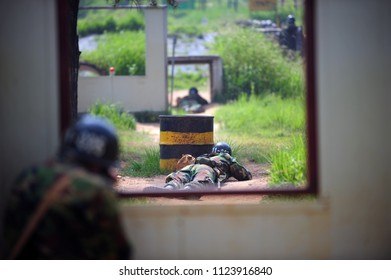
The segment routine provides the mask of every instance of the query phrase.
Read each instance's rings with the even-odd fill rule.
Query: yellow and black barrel
[[[206,153],[210,153],[214,143],[213,128],[213,116],[196,116],[190,115],[182,116],[160,115],[160,170],[174,171],[176,167],[176,164],[183,154],[190,154],[196,157]]]

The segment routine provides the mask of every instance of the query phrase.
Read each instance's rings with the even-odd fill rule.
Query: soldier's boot
[[[180,183],[177,182],[173,180],[167,183],[162,187],[154,186],[149,186],[145,188],[144,187],[144,191],[149,192],[164,192],[178,190],[180,189]]]
[[[213,182],[208,180],[209,181],[193,181],[186,184],[185,185],[183,190],[186,191],[206,191],[210,190],[215,189]],[[200,199],[202,195],[195,194],[193,195],[185,197],[188,199],[194,200],[198,200]]]
[[[174,180],[172,180],[165,184],[164,188],[170,190],[179,190],[181,188],[181,184],[178,182]]]

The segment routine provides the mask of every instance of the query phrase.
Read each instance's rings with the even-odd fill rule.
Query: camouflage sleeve
[[[205,155],[197,157],[195,163],[198,164],[204,164],[209,166],[213,168],[214,167],[216,166],[216,162],[210,159],[209,156]]]
[[[250,171],[245,168],[235,161],[230,165],[230,168],[231,176],[238,180],[239,181],[250,180],[252,179],[252,175]]]

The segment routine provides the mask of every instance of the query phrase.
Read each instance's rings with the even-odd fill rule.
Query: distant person
[[[11,192],[4,218],[4,232],[6,252],[4,258],[19,259],[129,259],[132,251],[131,245],[127,240],[121,224],[117,200],[112,188],[115,178],[112,170],[118,159],[118,140],[115,129],[102,118],[87,115],[78,120],[67,132],[58,154],[55,158],[25,171],[17,180]]]
[[[283,31],[280,36],[280,44],[290,50],[295,51],[301,51],[302,49],[302,42],[303,38],[302,29],[296,25],[295,21],[295,17],[292,15],[288,15],[287,20],[287,26]]]
[[[198,112],[203,112],[204,110],[203,106],[208,104],[208,102],[204,98],[200,96],[197,88],[193,87],[189,89],[189,94],[186,96],[182,98],[178,98],[177,101],[177,106],[183,109],[184,111],[197,113]]]
[[[171,173],[166,177],[166,181],[164,187],[158,187],[152,186],[144,188],[144,192],[183,190],[185,191],[210,190],[216,189],[220,184],[232,177],[240,181],[251,180],[252,176],[251,172],[237,162],[237,161],[232,155],[231,147],[226,142],[218,142],[213,147],[211,153],[200,156],[196,158],[194,163],[186,166],[179,170]]]

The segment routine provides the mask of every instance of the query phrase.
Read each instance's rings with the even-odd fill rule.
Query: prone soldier
[[[152,186],[144,188],[145,192],[177,190],[193,191],[202,190],[216,189],[220,183],[227,181],[231,177],[232,177],[240,181],[247,180],[251,180],[252,176],[251,172],[237,162],[237,161],[232,155],[232,149],[226,142],[218,142],[213,147],[211,153],[200,156],[195,159],[195,163],[188,165],[177,171],[171,173],[166,178],[164,187],[156,187]]]

